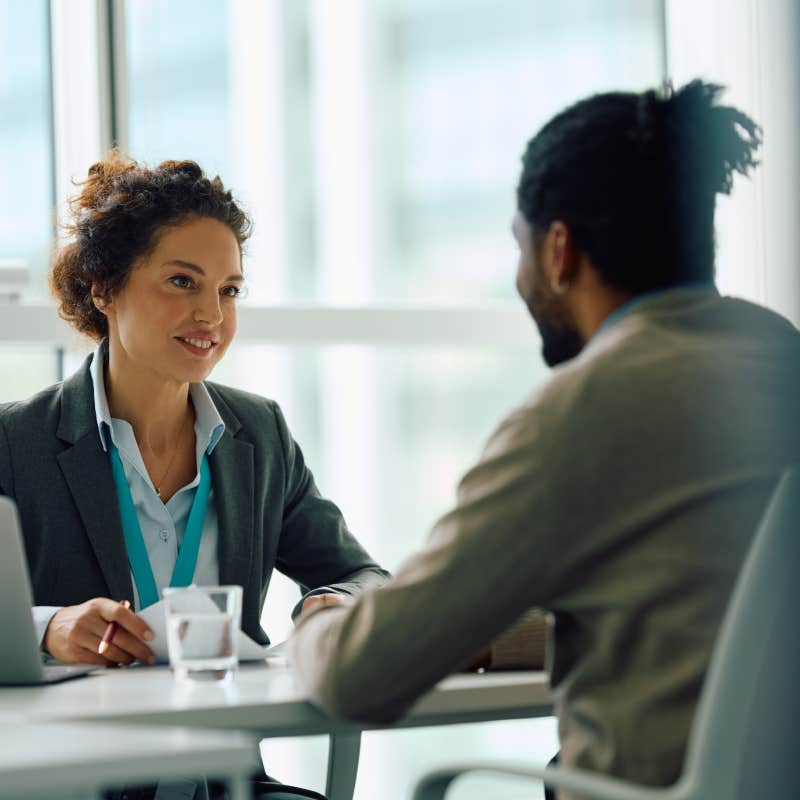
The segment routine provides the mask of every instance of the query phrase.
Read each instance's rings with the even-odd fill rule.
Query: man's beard
[[[533,283],[531,300],[528,304],[529,310],[539,330],[542,341],[542,356],[547,366],[553,367],[570,360],[579,354],[583,348],[584,343],[570,312],[565,306],[562,299],[551,291],[540,275],[536,274]]]
[[[584,344],[577,330],[571,326],[561,323],[557,325],[534,318],[542,340],[542,358],[549,367],[554,367],[572,359],[580,353],[583,348]]]

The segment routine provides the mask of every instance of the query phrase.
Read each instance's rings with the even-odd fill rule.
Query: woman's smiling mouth
[[[192,337],[174,337],[190,352],[197,355],[208,355],[219,343],[211,339]]]

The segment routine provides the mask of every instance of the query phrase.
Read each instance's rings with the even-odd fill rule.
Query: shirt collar
[[[206,387],[202,382],[189,384],[189,392],[195,411],[195,428],[198,445],[204,443],[204,450],[208,455],[212,452],[225,430],[225,425]],[[101,444],[104,450],[107,450],[104,431],[106,425],[114,443],[114,428],[107,400],[104,383],[104,368],[107,356],[107,345],[103,341],[96,349],[90,366],[97,426]]]
[[[677,291],[703,291],[716,290],[714,282],[709,281],[682,283],[665,289],[646,292],[633,297],[618,307],[608,315],[596,331],[592,338],[596,337],[602,332],[611,328],[639,307],[654,299],[659,298]]]

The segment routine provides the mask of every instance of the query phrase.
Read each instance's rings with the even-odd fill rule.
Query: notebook
[[[0,496],[0,610],[0,641],[3,645],[0,657],[0,685],[33,685],[57,682],[86,675],[98,668],[86,665],[44,665],[32,616],[32,595],[26,561],[22,544],[19,520],[15,504],[8,498]]]

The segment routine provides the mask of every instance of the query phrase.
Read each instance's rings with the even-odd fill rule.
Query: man
[[[716,104],[721,88],[696,81],[676,92],[610,93],[582,101],[553,118],[527,146],[512,231],[521,248],[516,287],[540,329],[546,363],[556,367],[548,384],[499,424],[478,464],[462,478],[456,507],[436,524],[427,549],[409,560],[388,585],[365,594],[351,605],[302,617],[290,647],[301,679],[313,698],[332,714],[363,721],[391,721],[446,674],[468,662],[480,648],[532,606],[544,607],[554,615],[549,665],[564,765],[594,770],[647,784],[670,785],[680,774],[687,736],[718,627],[739,567],[783,468],[800,459],[800,334],[788,321],[761,307],[719,295],[714,286],[714,195],[730,190],[734,170],[747,175],[760,140],[757,126],[742,112]]]

